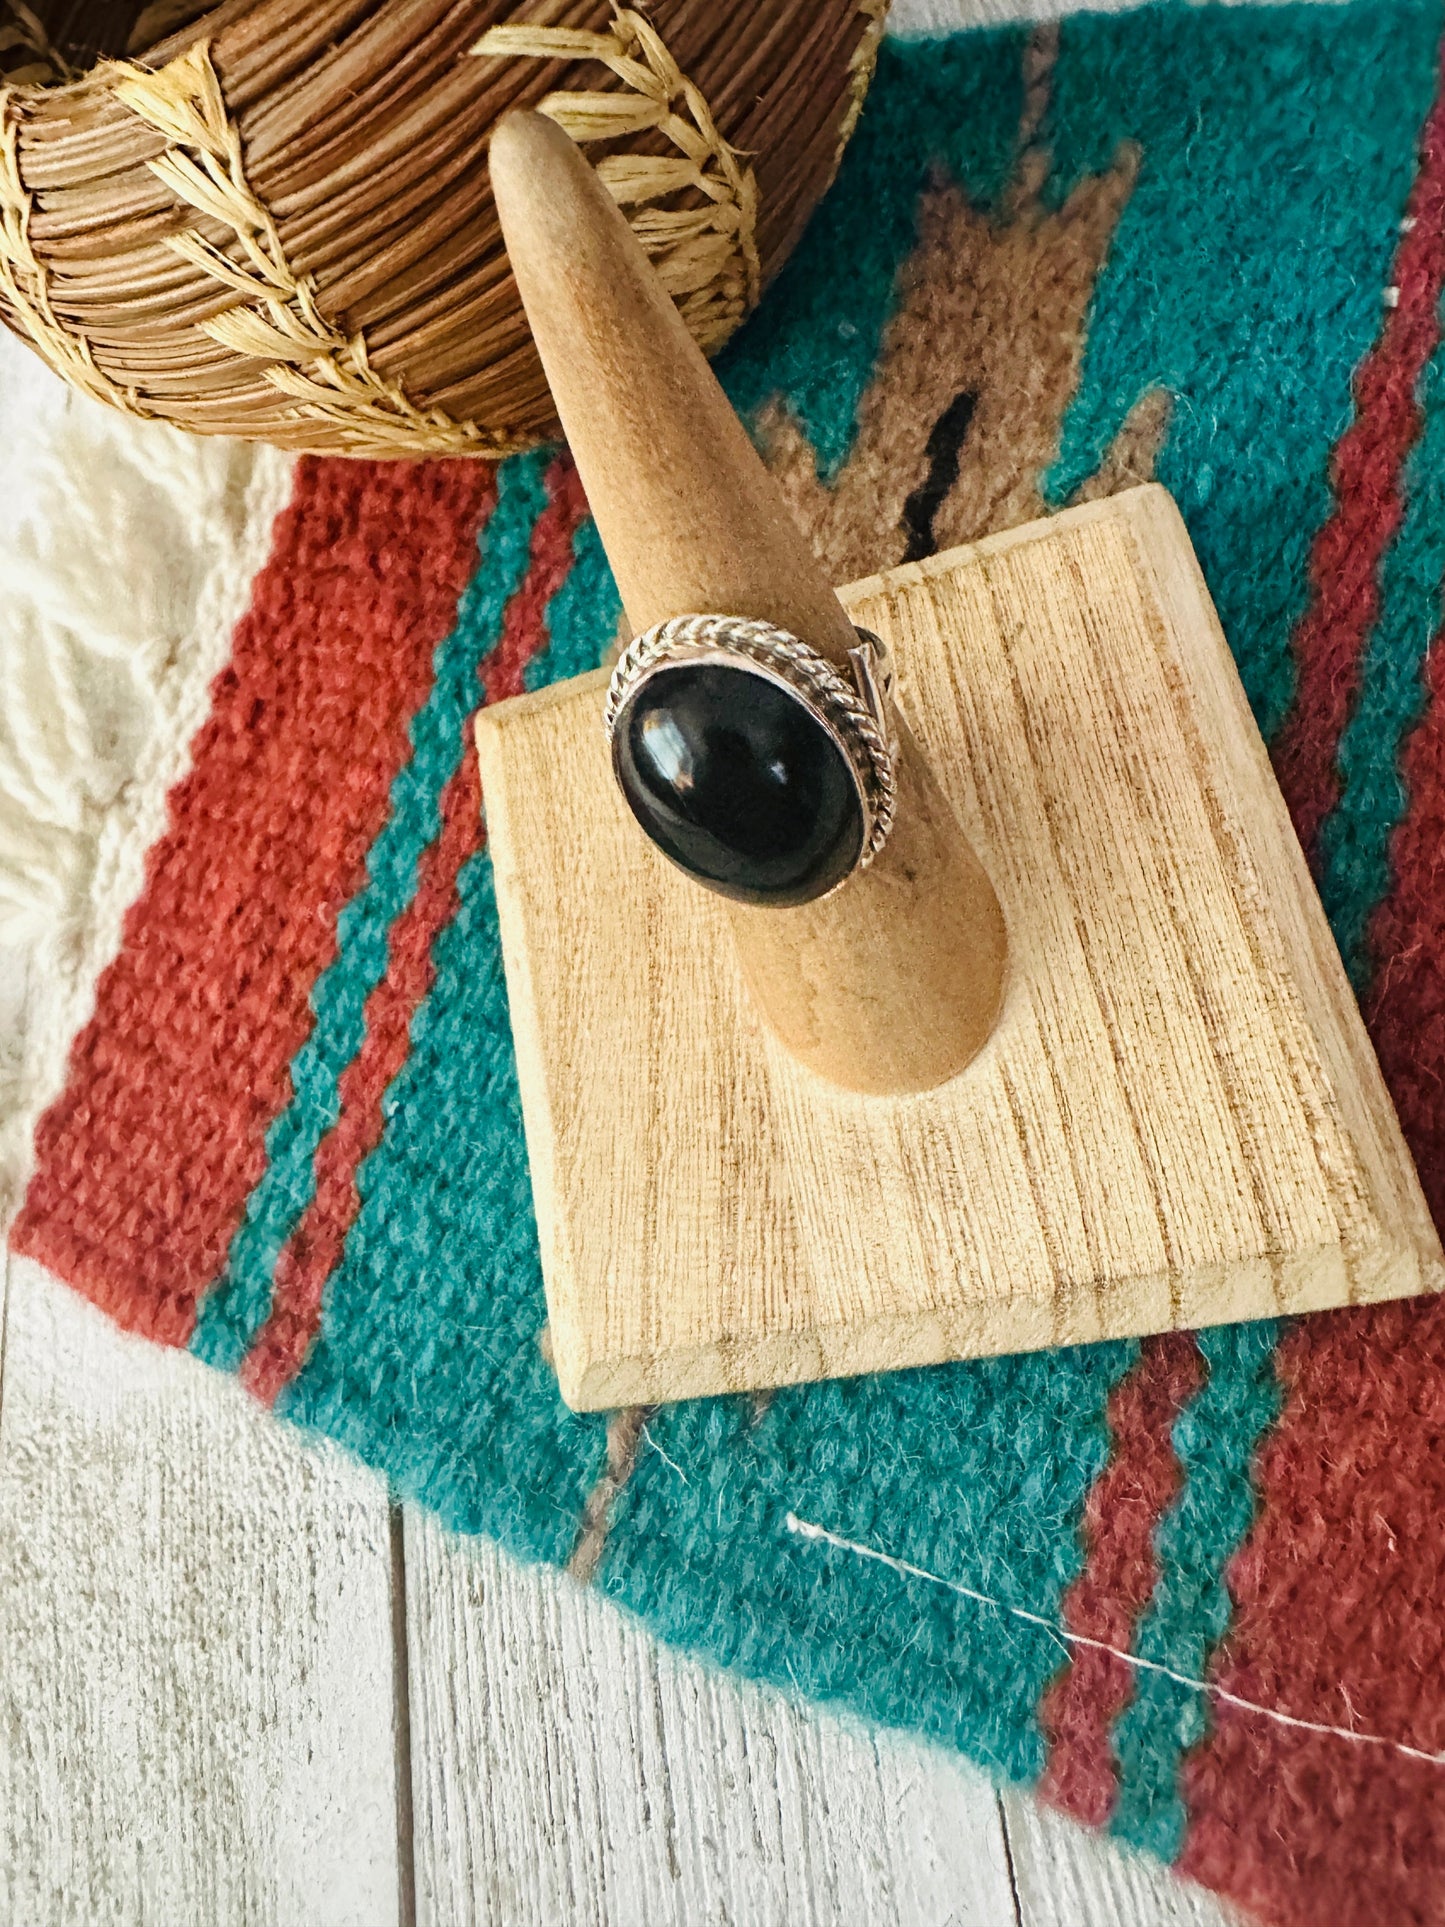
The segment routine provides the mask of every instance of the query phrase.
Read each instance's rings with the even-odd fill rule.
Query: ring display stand
[[[603,673],[483,711],[477,732],[556,1368],[568,1403],[593,1409],[1306,1310],[1440,1289],[1445,1264],[1388,1096],[1178,513],[1163,489],[1147,486],[843,589],[845,610],[892,648],[905,718],[1002,901],[1010,948],[1001,1017],[974,1062],[938,1088],[899,1096],[854,1093],[809,1071],[758,1019],[720,902],[671,867],[636,829],[612,781],[601,723]]]

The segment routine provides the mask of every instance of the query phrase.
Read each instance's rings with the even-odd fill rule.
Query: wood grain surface
[[[590,676],[482,713],[477,729],[558,1378],[570,1404],[602,1408],[1305,1310],[1441,1288],[1445,1265],[1395,1116],[1176,508],[1152,485],[888,573],[841,592],[852,613],[893,647],[904,703],[938,779],[995,881],[1010,929],[1010,976],[1001,1020],[977,1060],[941,1089],[899,1098],[858,1096],[813,1077],[758,1023],[715,899],[678,873],[641,837],[615,791],[597,721],[602,679]]]
[[[181,1356],[117,1334],[99,1314],[28,1261],[10,1260],[0,1412],[0,1916],[6,1927],[91,1927],[95,1923],[305,1922],[310,1927],[397,1922],[400,1898],[388,1509],[378,1482],[335,1450],[304,1446],[230,1384]]]
[[[664,1650],[610,1606],[557,1573],[518,1573],[493,1546],[457,1544],[420,1516],[408,1520],[407,1545],[420,1918],[469,1927],[523,1921],[584,1922],[606,1918],[669,1927],[732,1919],[756,1927],[826,1927],[847,1919],[894,1927],[935,1920],[1008,1921],[1013,1909],[1005,1836],[993,1791],[964,1763],[888,1740],[736,1683]],[[485,1762],[490,1798],[478,1802],[468,1784]]]

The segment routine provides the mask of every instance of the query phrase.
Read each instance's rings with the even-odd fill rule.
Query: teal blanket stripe
[[[1097,15],[1064,22],[1049,127],[1055,166],[1050,192],[1060,203],[1083,174],[1106,167],[1122,137],[1141,143],[1142,168],[1095,292],[1079,389],[1048,489],[1059,504],[1096,468],[1132,406],[1153,386],[1173,396],[1169,434],[1156,474],[1179,502],[1262,733],[1272,738],[1294,695],[1290,632],[1306,604],[1310,543],[1329,510],[1328,456],[1352,416],[1351,373],[1378,333],[1381,301],[1416,164],[1415,138],[1433,99],[1441,10],[1412,4],[1371,8],[1153,9],[1115,21]],[[1229,299],[1220,299],[1220,269],[1229,275]]]
[[[463,600],[455,627],[437,650],[433,687],[411,726],[412,754],[393,782],[388,819],[367,857],[367,881],[339,916],[337,955],[311,991],[314,1028],[292,1064],[293,1097],[267,1133],[267,1166],[234,1237],[223,1277],[201,1305],[191,1348],[217,1367],[237,1370],[270,1310],[273,1273],[281,1250],[312,1198],[316,1149],[339,1117],[339,1079],[363,1043],[365,1003],[385,972],[390,927],[415,894],[419,858],[440,831],[440,798],[465,751],[465,721],[479,702],[478,664],[499,640],[505,606],[527,572],[531,529],[544,503],[545,452],[507,463],[500,471],[497,503],[480,537],[481,565]]]
[[[434,945],[435,980],[412,1022],[409,1058],[384,1097],[384,1138],[358,1170],[359,1211],[327,1289],[323,1329],[299,1377],[277,1400],[284,1415],[340,1439],[458,1530],[488,1533],[522,1556],[563,1562],[576,1539],[579,1514],[603,1460],[605,1422],[567,1413],[539,1345],[545,1310],[498,934],[490,857],[483,850],[468,860],[458,877],[459,910]],[[574,565],[545,612],[548,641],[525,672],[529,688],[595,668],[616,633],[620,604],[591,522],[573,538]],[[537,502],[530,481],[522,493],[530,507],[515,523],[523,559]],[[514,464],[506,464],[499,515]]]
[[[1131,1342],[1110,1344],[787,1389],[755,1421],[751,1400],[721,1399],[663,1408],[651,1418],[634,1474],[617,1506],[599,1584],[670,1640],[785,1689],[847,1705],[889,1725],[910,1727],[967,1752],[1004,1778],[1031,1782],[1042,1769],[1046,1745],[1035,1716],[1039,1696],[1066,1656],[1057,1637],[945,1590],[787,1532],[788,1512],[1053,1620],[1082,1562],[1078,1528],[1085,1496],[1108,1458],[1105,1401],[1138,1350]]]
[[[573,565],[549,605],[546,620],[549,640],[524,669],[524,685],[530,692],[594,669],[617,633],[622,615],[621,603],[594,521],[584,519],[573,540]]]
[[[1279,1414],[1283,1398],[1273,1367],[1279,1320],[1204,1330],[1197,1339],[1210,1373],[1204,1388],[1178,1418],[1172,1436],[1183,1479],[1180,1495],[1154,1535],[1159,1577],[1153,1600],[1134,1642],[1133,1652],[1198,1682],[1206,1679],[1209,1657],[1228,1627],[1231,1605],[1224,1572],[1254,1518],[1252,1466],[1260,1440]],[[1208,1697],[1159,1674],[1137,1671],[1134,1696],[1118,1722],[1115,1735],[1121,1786],[1110,1830],[1128,1841],[1172,1862],[1183,1844],[1187,1816],[1177,1788],[1182,1755],[1207,1732]]]
[[[499,948],[491,863],[484,852],[469,859],[459,878],[460,912],[434,944],[437,981],[413,1020],[410,1055],[385,1097],[386,1137],[358,1170],[359,1211],[327,1289],[324,1326],[299,1377],[277,1400],[280,1413],[340,1440],[386,1472],[399,1494],[421,1498],[455,1530],[487,1533],[521,1556],[564,1562],[576,1537],[578,1516],[603,1459],[605,1422],[567,1413],[539,1345],[545,1310]]]
[[[1445,578],[1445,350],[1434,356],[1422,385],[1423,432],[1406,465],[1404,522],[1382,568],[1380,614],[1364,655],[1358,704],[1339,745],[1342,798],[1321,831],[1321,895],[1356,991],[1361,995],[1370,980],[1369,921],[1392,884],[1388,847],[1408,801],[1398,764],[1403,741],[1426,707],[1423,671],[1427,650],[1442,621],[1442,582]]]

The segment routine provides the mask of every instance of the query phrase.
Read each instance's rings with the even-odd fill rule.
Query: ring
[[[892,829],[896,808],[897,748],[892,719],[892,670],[887,648],[877,636],[860,628],[845,671],[790,632],[764,622],[713,613],[673,617],[636,637],[621,656],[611,678],[603,717],[615,775],[634,817],[665,854],[700,882],[738,900],[784,905],[810,901],[828,893],[876,859]]]

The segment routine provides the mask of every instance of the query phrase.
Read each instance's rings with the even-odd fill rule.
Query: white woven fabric
[[[69,1042],[88,1014],[97,977],[119,948],[124,913],[142,885],[145,853],[164,827],[165,793],[186,768],[190,741],[206,714],[210,682],[228,659],[231,634],[269,545],[271,526],[290,489],[291,461],[275,452],[186,436],[163,426],[135,422],[68,392],[26,349],[0,331],[0,493],[6,523],[0,558],[0,966],[12,981],[27,966],[33,995],[24,1040],[10,1032],[0,1053],[0,1222],[7,1220],[28,1171],[31,1123],[61,1084]]]

